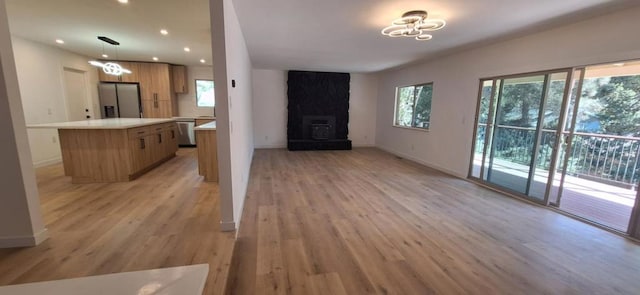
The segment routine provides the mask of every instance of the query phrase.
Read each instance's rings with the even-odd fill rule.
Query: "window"
[[[195,80],[196,86],[196,99],[197,107],[214,107],[215,105],[214,81],[210,80]]]
[[[430,121],[431,107],[433,87],[433,83],[427,83],[425,84],[415,85],[402,87],[398,87],[396,93],[396,104],[394,126],[424,129],[429,129]]]

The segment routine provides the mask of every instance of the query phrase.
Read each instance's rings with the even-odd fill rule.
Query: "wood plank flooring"
[[[234,241],[235,233],[224,233],[219,230],[220,213],[217,183],[205,183],[198,173],[196,149],[181,149],[176,157],[132,182],[104,184],[71,184],[70,177],[64,177],[62,165],[55,165],[38,169],[37,176],[44,219],[52,237],[37,247],[21,249],[0,249],[0,285],[14,284],[131,271],[205,263],[209,263],[210,269],[205,294],[222,294],[226,283]]]
[[[249,188],[228,281],[227,294],[637,294],[640,289],[640,246],[626,239],[543,208],[504,196],[464,181],[398,158],[376,149],[356,149],[352,151],[289,152],[284,150],[255,150]]]

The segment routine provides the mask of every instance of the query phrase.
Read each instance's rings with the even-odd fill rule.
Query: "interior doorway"
[[[87,94],[86,72],[70,68],[64,68],[64,81],[66,112],[68,121],[78,121],[85,120],[89,114],[89,102]]]

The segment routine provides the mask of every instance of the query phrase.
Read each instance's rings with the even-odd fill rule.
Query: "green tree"
[[[640,136],[640,75],[635,76],[628,76],[614,77],[610,78],[609,82],[600,86],[596,94],[602,105],[602,109],[596,116],[601,125],[602,131],[607,134]]]

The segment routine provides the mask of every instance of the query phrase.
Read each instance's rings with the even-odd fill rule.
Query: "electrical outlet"
[[[412,143],[411,147],[412,152],[415,148],[413,144]]]
[[[47,113],[48,115],[52,115],[52,109],[51,108],[47,108]]]
[[[266,142],[267,140],[268,142],[269,137],[267,136],[264,137]]]
[[[53,143],[57,143],[57,138],[54,136],[52,136],[52,141]]]

